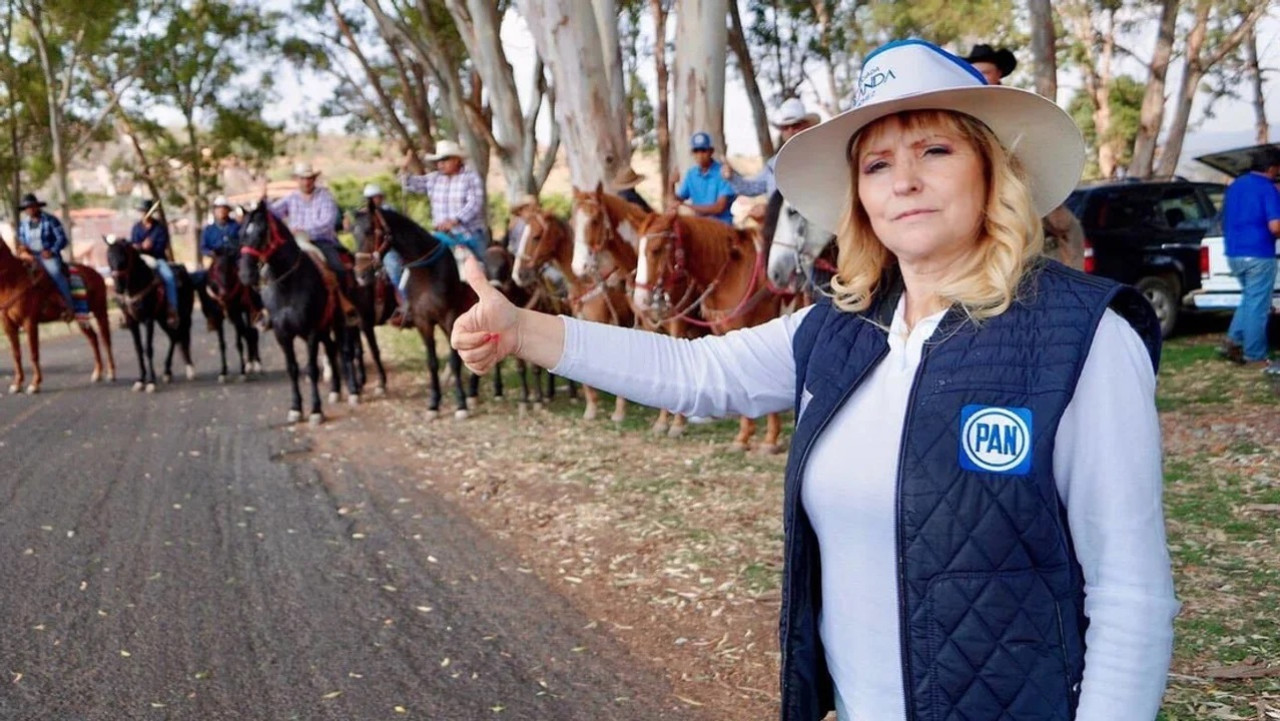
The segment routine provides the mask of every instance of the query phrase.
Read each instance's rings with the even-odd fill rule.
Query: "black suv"
[[[1114,180],[1082,185],[1066,200],[1066,205],[1081,221],[1085,235],[1085,271],[1135,286],[1148,298],[1160,319],[1162,331],[1166,336],[1172,333],[1187,294],[1200,288],[1202,268],[1205,261],[1201,248],[1201,239],[1218,225],[1217,212],[1225,187],[1220,184],[1176,180]]]

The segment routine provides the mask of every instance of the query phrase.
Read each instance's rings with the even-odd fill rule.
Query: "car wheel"
[[[1167,276],[1149,276],[1141,279],[1136,283],[1136,287],[1144,296],[1154,309],[1160,324],[1162,337],[1167,337],[1172,334],[1178,319],[1181,301],[1177,281]]]

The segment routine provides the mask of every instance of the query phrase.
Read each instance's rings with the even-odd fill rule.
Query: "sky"
[[[1237,100],[1223,97],[1214,106],[1214,118],[1204,119],[1202,110],[1206,99],[1200,97],[1193,108],[1192,128],[1184,145],[1183,160],[1205,153],[1253,144],[1254,118],[1248,97]],[[280,84],[281,99],[268,109],[268,118],[298,128],[301,118],[315,115],[323,99],[331,93],[331,81],[313,73],[289,71],[297,82]],[[741,121],[728,121],[724,130],[729,155],[758,155],[758,150],[748,97],[735,69],[731,67],[727,74],[724,117]],[[534,42],[518,13],[508,13],[501,35],[508,59],[515,68],[527,68],[533,65]],[[1259,24],[1259,53],[1262,66],[1280,70],[1280,19],[1269,17]],[[1280,140],[1280,81],[1274,71],[1273,78],[1265,88],[1267,115],[1271,122],[1271,141]],[[1059,74],[1059,102],[1065,105],[1081,83],[1079,77],[1062,70]],[[1139,53],[1154,45],[1154,31],[1149,29],[1125,41]],[[1029,54],[1019,52],[1023,64],[1009,80],[1014,84],[1030,84]],[[1170,112],[1180,77],[1180,63],[1175,58],[1167,82]],[[1127,58],[1118,64],[1117,71],[1145,80],[1145,72],[1136,61]],[[641,66],[644,82],[649,86],[652,96],[655,83],[652,63]],[[530,96],[531,79],[517,72],[519,91],[524,99]],[[539,135],[546,138],[549,133],[550,114],[544,112],[540,119]],[[342,120],[331,120],[321,124],[321,130],[342,132]],[[810,107],[816,107],[814,96],[803,98]],[[963,55],[968,48],[948,48]],[[1249,92],[1242,78],[1242,91]]]

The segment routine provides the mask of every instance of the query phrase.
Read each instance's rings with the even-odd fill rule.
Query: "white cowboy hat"
[[[853,174],[847,152],[855,135],[872,122],[898,112],[927,109],[951,110],[969,115],[988,125],[1006,149],[1021,162],[1037,214],[1043,217],[1059,205],[1078,184],[1085,162],[1085,144],[1079,129],[1069,115],[1050,100],[1031,92],[1006,86],[990,86],[970,64],[932,44],[919,40],[902,40],[880,47],[865,58],[857,86],[856,107],[792,138],[778,154],[775,171],[778,187],[791,205],[821,229],[836,232],[847,211]]]
[[[308,162],[299,162],[294,166],[293,177],[308,178],[319,176],[320,171],[313,169],[312,165]]]
[[[231,204],[225,195],[220,195],[214,198],[212,205],[213,208],[222,207],[231,208]]]
[[[378,184],[370,183],[365,186],[363,190],[363,198],[368,199],[385,194]]]
[[[797,98],[788,98],[777,110],[771,124],[779,128],[789,126],[805,120],[812,125],[816,125],[822,121],[818,113],[808,112],[802,101]]]
[[[429,161],[436,161],[451,157],[465,158],[466,156],[462,148],[456,142],[448,140],[443,140],[438,143],[436,149],[436,153],[426,156]]]
[[[527,209],[539,207],[540,203],[539,198],[532,194],[524,194],[517,199],[509,208],[509,214],[516,215]]]

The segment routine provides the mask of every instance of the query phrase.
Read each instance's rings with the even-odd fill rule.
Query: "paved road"
[[[151,396],[129,392],[134,362],[128,338],[116,332],[117,361],[126,372],[114,387],[88,386],[88,350],[79,337],[45,344],[46,392],[34,397],[0,396],[0,719],[202,719],[692,719],[653,672],[643,669],[538,580],[517,570],[518,563],[421,483],[429,468],[381,462],[378,469],[326,452],[326,439],[360,423],[344,408],[333,410],[335,421],[318,430],[283,426],[287,398],[279,353],[272,342],[266,353],[268,375],[263,381],[220,386],[211,378],[212,352],[204,332],[197,332],[197,381],[179,381]]]

